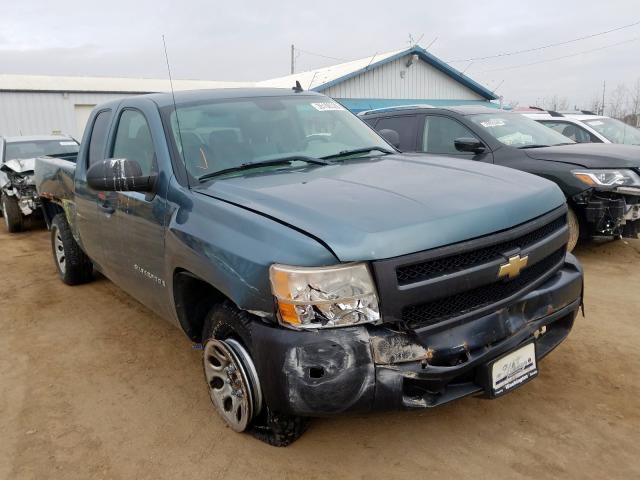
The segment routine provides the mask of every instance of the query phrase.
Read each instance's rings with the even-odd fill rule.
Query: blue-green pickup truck
[[[501,396],[538,375],[538,361],[567,337],[582,302],[583,283],[581,267],[566,249],[568,234],[564,196],[554,183],[519,171],[457,159],[400,154],[358,118],[331,99],[316,93],[273,89],[180,92],[131,97],[96,107],[89,119],[76,164],[58,159],[38,159],[35,172],[37,187],[50,228],[54,260],[62,280],[70,285],[89,281],[96,269],[152,310],[178,325],[202,350],[205,382],[215,409],[234,431],[248,431],[274,445],[287,445],[304,432],[308,417],[376,409],[434,407],[468,395]]]

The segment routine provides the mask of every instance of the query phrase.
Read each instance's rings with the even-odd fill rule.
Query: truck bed
[[[48,157],[41,157],[36,159],[35,165],[34,178],[36,188],[40,197],[45,198],[59,204],[73,200],[74,186],[75,162],[60,158]]]

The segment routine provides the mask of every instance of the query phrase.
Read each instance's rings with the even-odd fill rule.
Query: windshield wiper
[[[551,145],[541,144],[533,144],[529,145],[524,145],[516,148],[518,149],[522,149],[539,148],[549,147]]]
[[[367,147],[356,149],[340,151],[339,153],[322,157],[322,159],[334,159],[363,153],[367,153],[373,151],[377,151],[381,152],[385,154],[389,154],[394,153],[387,149],[381,147],[375,146]]]
[[[294,155],[292,156],[284,157],[276,159],[256,162],[252,162],[244,163],[236,167],[232,167],[209,173],[203,175],[198,177],[198,181],[201,181],[229,173],[267,166],[274,166],[290,164],[294,161],[303,161],[311,164],[326,165],[330,165],[331,162],[318,158],[301,155]]]

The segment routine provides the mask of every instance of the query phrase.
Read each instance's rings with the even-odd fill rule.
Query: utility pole
[[[290,73],[293,74],[295,73],[295,49],[294,44],[291,44],[291,58]]]
[[[601,112],[600,114],[604,116],[605,110],[605,95],[606,85],[606,81],[603,81],[603,88],[602,99]]]

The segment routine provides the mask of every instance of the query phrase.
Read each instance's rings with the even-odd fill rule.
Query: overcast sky
[[[22,0],[9,2],[12,8],[4,8],[0,20],[0,73],[116,76],[162,78],[166,76],[161,35],[166,35],[174,78],[222,80],[260,80],[289,74],[289,45],[294,42],[300,49],[342,59],[354,59],[407,46],[410,34],[425,47],[437,38],[429,50],[444,61],[485,56],[536,47],[608,30],[640,20],[639,0],[577,1],[539,0],[532,2],[487,0],[482,2],[453,0],[441,1],[374,2],[370,0],[309,2],[282,0],[269,1],[167,0],[51,1]],[[640,77],[640,24],[633,27],[564,46],[484,61],[451,63],[478,81],[510,100],[530,105],[555,94],[569,99],[571,104],[586,105],[601,90],[604,79],[609,91],[625,81],[629,86]],[[296,68],[306,70],[339,62],[300,52]],[[561,60],[518,68],[513,67],[603,47],[634,39],[628,43]]]

